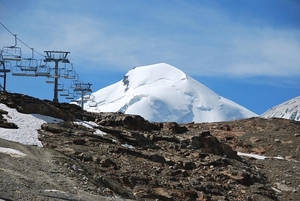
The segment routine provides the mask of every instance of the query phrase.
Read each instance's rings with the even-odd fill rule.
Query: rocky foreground
[[[106,113],[94,114],[81,111],[77,106],[66,104],[56,104],[49,101],[44,101],[18,94],[1,93],[0,102],[26,113],[38,113],[64,119],[63,123],[49,124],[43,124],[39,132],[39,139],[45,148],[24,145],[0,139],[0,147],[14,148],[25,153],[25,157],[0,153],[0,200],[150,200],[248,200],[299,200],[300,194],[300,122],[281,119],[271,119],[253,118],[228,122],[191,124],[161,123],[151,123],[138,116],[115,113]],[[271,157],[264,160],[256,159],[237,155],[237,151],[245,153],[254,153]],[[16,129],[16,125],[12,125],[0,118],[0,126],[5,128]],[[5,110],[0,112],[5,115]]]

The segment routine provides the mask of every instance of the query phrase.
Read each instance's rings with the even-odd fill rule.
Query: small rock
[[[274,141],[278,143],[281,143],[280,139],[275,139]]]

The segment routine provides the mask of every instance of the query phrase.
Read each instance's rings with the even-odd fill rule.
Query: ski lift
[[[38,68],[37,67],[38,65],[36,60],[34,59],[28,58],[24,58],[26,59],[22,59],[20,62],[20,63],[17,64],[18,68],[19,66],[21,70],[26,71],[37,71]]]
[[[20,70],[27,71],[37,71],[38,63],[39,62],[35,59],[34,58],[34,53],[33,48],[31,48],[32,52],[32,57],[30,58],[25,58],[23,59],[19,62],[17,62],[17,66],[18,66],[22,69]]]
[[[89,101],[89,107],[97,107],[97,102],[93,100],[94,101]]]
[[[4,63],[4,61],[0,61],[0,66],[2,66],[2,68],[0,68],[0,73],[8,73],[12,71],[10,70],[11,68],[11,63],[9,61],[5,61]]]
[[[89,95],[88,93],[84,95],[83,99],[86,100],[90,100],[90,93]]]
[[[75,100],[76,97],[74,95],[70,95],[65,98],[69,100]],[[75,101],[71,101],[73,102]],[[76,99],[76,101],[77,101],[77,100]]]
[[[64,91],[64,84],[58,84],[57,87],[57,91]]]
[[[73,64],[71,63],[64,63],[65,67],[63,69],[63,77],[66,79],[75,79],[76,77],[76,73],[74,69],[73,68]]]
[[[10,69],[6,69],[6,67],[10,68],[10,62],[6,61],[7,62],[3,61],[0,61],[0,67],[3,67],[1,68],[0,69],[0,78],[3,78],[3,82],[2,82],[3,84],[0,83],[0,91],[6,91],[6,73],[10,72]]]
[[[46,83],[52,84],[55,83],[54,79],[49,77],[46,77]]]
[[[48,77],[53,78],[60,78],[61,76],[61,72],[60,74],[61,69],[50,68],[49,71],[50,72]]]
[[[67,100],[71,100],[71,102],[76,102],[79,101],[75,99],[78,98],[74,93],[69,92],[69,96],[66,97]]]
[[[19,47],[17,47],[17,39],[16,35],[14,35],[15,39],[15,45],[13,46],[4,46],[1,51],[1,56],[3,61],[20,61],[21,59],[22,54],[21,52],[21,48]]]
[[[60,96],[65,96],[66,97],[70,96],[70,93],[68,89],[65,89],[61,90]]]
[[[75,70],[73,68],[71,69],[66,69],[64,70],[64,74],[63,75],[65,79],[75,79],[77,74]]]
[[[24,70],[20,67],[18,66],[14,66],[12,69],[12,75],[15,76],[22,76],[35,77],[37,76],[35,72],[35,71],[28,70]]]
[[[79,79],[79,75],[77,73],[76,75],[77,79],[73,80],[70,85],[70,87],[75,89],[77,87],[81,84],[84,83]]]
[[[26,76],[26,72],[22,70],[19,66],[14,66],[12,69],[12,75],[15,76]]]
[[[36,73],[37,76],[50,76],[50,66],[47,65],[47,63],[43,63],[42,65],[42,61],[41,59],[41,63],[38,67]]]

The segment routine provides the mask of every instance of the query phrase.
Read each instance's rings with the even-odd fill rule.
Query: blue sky
[[[36,51],[42,54],[47,50],[70,51],[69,59],[82,80],[93,84],[91,88],[95,91],[121,80],[126,73],[134,67],[164,62],[175,66],[222,96],[232,100],[258,114],[262,113],[273,106],[300,95],[300,2],[295,0],[163,0],[56,0],[0,0],[0,21],[21,40]],[[45,84],[45,78],[17,77],[9,75],[7,81],[7,90],[11,92],[23,93],[44,99],[53,99],[53,85]],[[14,38],[6,29],[0,26],[0,47],[14,44]],[[31,56],[31,50],[27,47],[19,42],[24,58]],[[68,85],[69,81],[61,78],[61,83]],[[35,58],[43,58],[37,53]],[[59,101],[66,101],[63,97]]]

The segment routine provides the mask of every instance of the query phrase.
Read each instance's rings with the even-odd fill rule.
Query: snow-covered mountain
[[[84,107],[85,110],[96,112],[120,112],[128,114],[137,114],[152,122],[175,122],[180,123],[197,122],[211,122],[232,120],[252,117],[258,115],[232,101],[220,96],[208,88],[178,69],[170,65],[163,63],[146,66],[137,67],[129,71],[121,81],[101,89],[93,93],[90,98],[85,102]]]
[[[274,117],[279,118],[283,118],[293,120],[300,121],[300,96],[294,98],[280,104],[276,106],[271,108],[261,115],[261,117],[266,118],[270,118]]]

